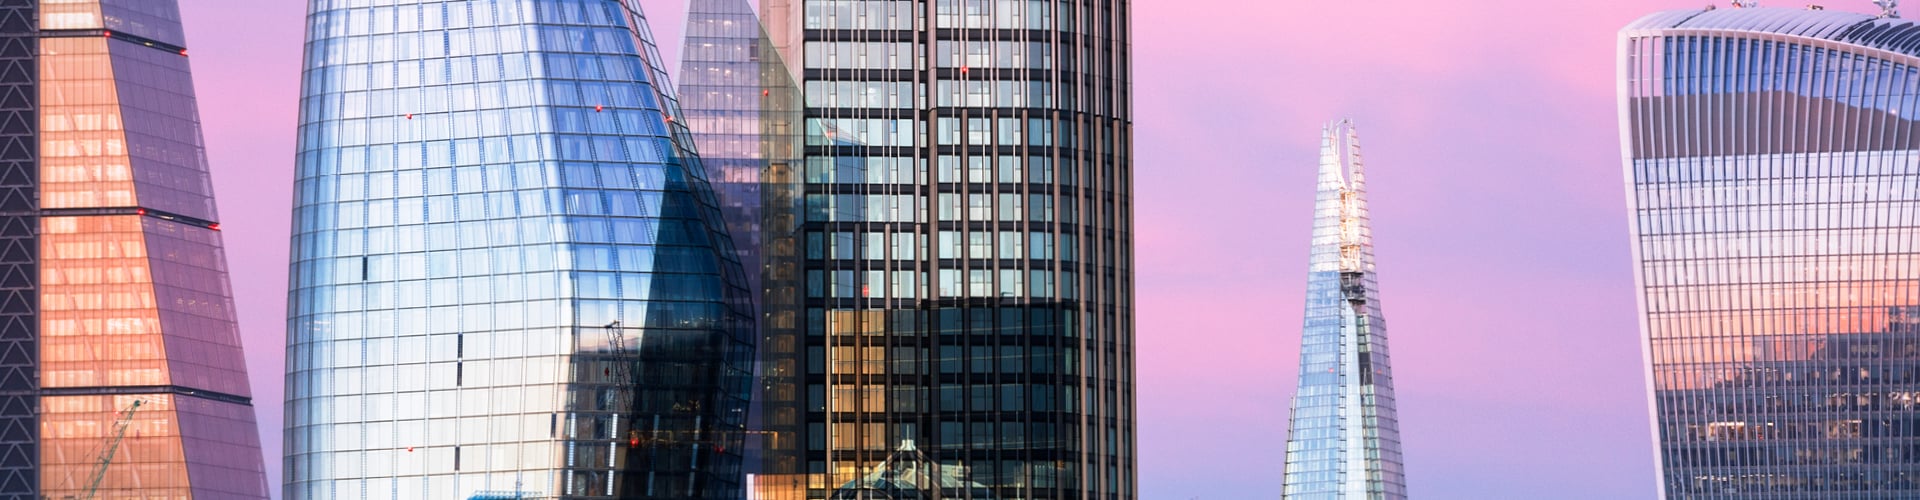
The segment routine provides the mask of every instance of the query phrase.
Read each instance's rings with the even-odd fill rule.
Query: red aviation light
[[[628,441],[629,447],[638,447],[640,443],[640,439],[636,436],[632,436]]]
[[[219,231],[220,229],[220,224],[218,223],[209,223],[208,228],[212,230]]]
[[[413,119],[413,114],[411,113],[407,113],[406,115],[405,113],[405,118],[409,120]]]
[[[770,95],[770,90],[763,89],[763,97],[766,97]]]
[[[103,30],[103,36],[106,37],[111,37],[113,33],[109,30],[105,30],[104,32]]]
[[[142,208],[137,208],[136,211],[136,215],[146,215],[147,213],[146,209]]]
[[[179,51],[179,55],[183,56],[187,56],[189,54],[188,53],[187,49],[182,49]]]
[[[594,108],[596,112],[600,112],[604,109],[602,105],[596,104]]]

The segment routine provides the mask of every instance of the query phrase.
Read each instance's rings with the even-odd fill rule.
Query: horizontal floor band
[[[157,394],[167,393],[215,401],[251,406],[251,398],[247,397],[174,385],[162,385],[158,386],[123,386],[43,388],[39,394],[44,397],[73,396]]]

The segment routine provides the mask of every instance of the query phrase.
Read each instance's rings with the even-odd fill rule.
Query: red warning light
[[[186,49],[182,49],[179,51],[179,55],[184,56],[188,55],[188,51]]]
[[[103,31],[103,36],[107,37],[111,37],[113,33],[109,30],[107,31]]]
[[[211,229],[216,231],[220,230],[220,224],[216,223],[210,223],[208,227]]]
[[[147,211],[143,208],[137,208],[136,211],[136,215],[146,215]]]
[[[763,89],[763,97],[769,96],[770,94],[770,90]]]
[[[960,73],[963,74],[967,74],[969,71],[969,67],[965,66],[961,66],[963,67],[960,67]]]
[[[629,442],[628,441],[630,447],[638,447],[640,440],[636,435],[635,437],[630,437]]]
[[[602,105],[596,104],[595,106],[595,110],[596,112],[600,112],[604,109]]]
[[[410,453],[414,451],[414,447],[408,447],[406,451]]]
[[[412,113],[408,113],[404,115],[406,119],[410,120],[413,118],[413,114]]]

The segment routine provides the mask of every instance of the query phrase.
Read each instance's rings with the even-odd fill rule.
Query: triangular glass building
[[[1307,301],[1302,329],[1298,389],[1292,402],[1282,498],[1302,500],[1404,499],[1406,495],[1385,326],[1380,307],[1365,195],[1365,176],[1356,129],[1349,120],[1329,124],[1324,129],[1315,212]]]
[[[0,3],[0,142],[0,328],[0,498],[267,498],[267,492],[246,371],[179,12],[173,0],[39,0]]]

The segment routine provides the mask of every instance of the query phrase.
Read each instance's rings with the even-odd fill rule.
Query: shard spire
[[[1379,304],[1365,194],[1365,177],[1357,132],[1350,119],[1329,123],[1323,132],[1306,309],[1301,338],[1301,359],[1297,393],[1292,400],[1283,499],[1402,499],[1406,497],[1385,328]]]

